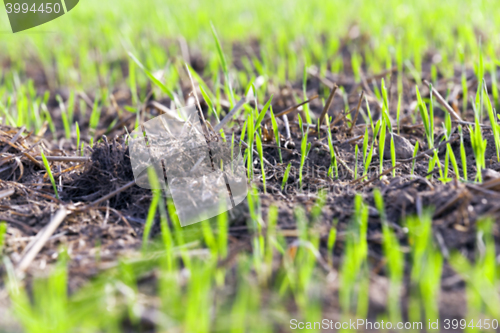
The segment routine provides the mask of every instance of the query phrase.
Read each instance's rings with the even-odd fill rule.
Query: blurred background
[[[298,0],[210,1],[135,0],[112,1],[82,0],[75,9],[57,20],[17,34],[11,34],[6,11],[0,11],[2,76],[3,80],[17,73],[22,81],[25,76],[40,74],[30,71],[29,65],[34,62],[40,64],[49,84],[63,86],[90,88],[96,84],[114,86],[126,77],[127,51],[133,52],[149,69],[166,69],[166,81],[173,84],[177,81],[175,66],[176,59],[190,60],[194,68],[208,75],[220,66],[212,35],[211,22],[218,33],[231,70],[253,67],[279,84],[300,77],[305,64],[337,72],[352,65],[337,55],[339,51],[352,53],[366,72],[376,73],[399,62],[406,68],[405,61],[418,72],[430,60],[439,67],[440,72],[449,75],[458,64],[474,62],[480,41],[489,54],[497,49],[499,41],[498,1],[488,0],[401,1],[397,0],[379,1]],[[243,85],[245,80],[243,73],[232,78]],[[424,58],[430,50],[434,56],[431,60]],[[242,52],[246,57],[239,59]]]

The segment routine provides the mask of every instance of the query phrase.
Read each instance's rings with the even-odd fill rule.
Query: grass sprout
[[[330,159],[329,176],[333,178],[333,170],[335,173],[335,178],[338,179],[339,177],[337,160],[335,150],[334,151],[332,136],[330,126],[330,122],[328,117],[326,117],[327,133],[328,144],[330,155]]]
[[[256,139],[256,145],[259,156],[261,166],[262,178],[264,193],[267,193],[266,186],[266,178],[264,162],[264,157],[262,143],[259,132],[258,134],[257,132]]]
[[[475,126],[469,126],[470,137],[471,139],[471,143],[474,153],[476,162],[476,166],[477,170],[476,179],[478,182],[482,182],[482,171],[486,166],[485,159],[485,155],[487,144],[487,140],[485,139],[483,140],[481,127],[479,123],[479,117],[476,117]]]
[[[0,222],[0,258],[1,256],[5,241],[5,235],[7,231],[7,223],[3,222]]]
[[[420,312],[420,306],[424,309],[426,318],[438,318],[438,307],[435,301],[439,295],[443,259],[440,252],[435,247],[432,241],[432,213],[429,211],[425,211],[419,216],[412,216],[408,218],[406,222],[409,230],[409,244],[411,244],[411,254],[413,262],[411,273],[411,279],[416,287],[411,292],[410,299],[410,303],[413,307],[409,312],[409,316],[410,320],[418,320],[423,317]],[[417,301],[418,298],[421,302]]]
[[[230,93],[229,98],[230,96],[231,108],[232,106],[233,108],[235,99],[229,75],[229,71],[226,59],[214,25],[211,23],[212,32],[214,40],[215,41],[218,54],[219,58],[225,78],[225,82],[227,89]]]
[[[328,235],[327,246],[328,252],[328,256],[329,264],[332,265],[333,263],[333,249],[334,249],[337,237],[337,229],[338,219],[334,219]]]
[[[486,97],[488,115],[489,117],[491,126],[496,149],[497,161],[500,162],[500,128],[498,124],[497,119],[495,116],[496,115],[496,111],[493,107],[492,103],[489,97],[486,85],[485,84],[484,89],[484,90]]]
[[[291,163],[289,163],[286,168],[283,178],[281,189],[283,190],[285,187],[288,181],[290,171],[291,167]]]
[[[430,149],[434,147],[434,120],[432,104],[432,88],[431,91],[431,101],[430,114],[425,103],[422,99],[419,90],[417,86],[416,88],[417,101],[423,123],[426,136],[428,144],[428,148]]]
[[[154,221],[156,215],[159,202],[162,196],[161,194],[161,190],[159,190],[159,183],[157,175],[154,168],[150,167],[148,170],[148,178],[152,188],[153,196],[149,209],[145,224],[143,236],[143,243],[142,247],[144,252],[147,248],[149,237]]]
[[[392,174],[393,177],[397,176],[396,175],[396,168],[395,170],[396,162],[396,153],[394,141],[394,137],[392,133],[391,134],[390,150],[391,156],[391,161],[393,169]]]
[[[80,146],[80,130],[78,122],[75,123],[76,137],[76,146],[77,152]]]
[[[398,98],[397,115],[397,134],[400,135],[400,114],[401,108],[402,94],[400,93]]]
[[[404,268],[405,266],[404,257],[398,237],[390,228],[385,211],[383,198],[379,189],[374,190],[374,197],[375,205],[381,217],[383,238],[382,243],[383,250],[386,257],[390,275],[389,300],[389,316],[393,322],[401,321],[400,299],[401,289],[403,285]]]
[[[173,91],[167,87],[167,86],[158,79],[130,52],[128,52],[129,57],[133,60],[138,67],[145,73],[148,78],[166,94],[173,100],[175,100]]]
[[[301,142],[301,157],[299,173],[299,180],[300,186],[302,189],[303,181],[303,169],[305,162],[306,159],[310,149],[311,149],[311,143],[307,143],[308,137],[309,127],[307,127],[306,131],[303,132],[303,136]],[[300,114],[299,116],[299,121],[300,119]]]
[[[60,199],[57,189],[56,183],[52,173],[50,165],[48,161],[43,152],[43,151],[40,152],[44,166],[51,182],[57,199]]]
[[[358,156],[359,146],[357,145],[355,145],[355,158],[354,175],[354,179],[356,179],[358,174]]]
[[[382,120],[382,126],[380,131],[379,142],[379,155],[380,163],[379,172],[381,175],[383,171],[384,153],[385,148],[386,128],[386,124],[384,120]]]
[[[363,202],[361,195],[358,194],[355,196],[353,221],[346,243],[344,259],[341,267],[340,282],[343,287],[339,291],[340,306],[346,314],[350,313],[354,310],[352,307],[352,300],[358,300],[357,305],[361,304],[360,300],[367,291],[363,288],[357,288],[358,285],[362,285],[363,276],[366,276],[366,261],[368,248],[367,243],[366,236],[368,224],[368,208]]]
[[[467,173],[467,157],[465,149],[464,141],[463,130],[461,126],[458,126],[458,128],[460,135],[460,151],[461,159],[463,174],[463,178],[466,182],[468,180]]]
[[[60,95],[56,95],[56,98],[59,104],[59,105],[61,112],[61,119],[63,124],[66,137],[69,140],[71,137],[71,127],[70,123],[64,103],[61,98]]]
[[[254,134],[254,126],[253,113],[250,113],[250,115],[247,121],[247,127],[248,139],[247,146],[248,144],[247,152],[248,156],[247,165],[248,179],[252,179],[253,177],[253,150]]]
[[[274,115],[272,107],[271,107],[270,111],[271,117],[272,126],[275,140],[278,148],[278,152],[280,161],[280,163],[283,163],[282,153],[280,147],[281,149],[281,144],[280,135],[277,122]]]
[[[413,154],[413,158],[411,170],[411,174],[412,178],[413,178],[415,167],[416,161],[416,157],[418,153],[419,147],[419,141],[416,141]]]

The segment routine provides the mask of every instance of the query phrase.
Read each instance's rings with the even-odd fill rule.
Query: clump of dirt
[[[96,200],[134,180],[128,148],[123,138],[114,138],[111,144],[106,139],[102,143],[94,146],[91,150],[90,162],[86,164],[83,172],[75,175],[68,180],[68,189],[62,193],[62,198],[67,201],[78,202],[91,202]],[[151,200],[151,191],[134,186],[126,190],[109,199],[109,207],[122,211],[127,215],[139,219],[144,219]]]

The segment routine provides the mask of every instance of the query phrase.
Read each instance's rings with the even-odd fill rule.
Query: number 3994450
[[[16,3],[14,4],[10,3],[6,3],[7,13],[26,13],[30,12],[35,13],[39,12],[40,13],[59,13],[61,10],[61,5],[58,3],[43,3],[37,7],[34,3],[30,8],[28,3],[22,3],[24,4]]]

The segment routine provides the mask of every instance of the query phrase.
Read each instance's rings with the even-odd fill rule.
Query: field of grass
[[[313,324],[303,331],[400,331],[495,332],[500,318],[498,253],[500,209],[500,99],[497,78],[500,73],[500,8],[497,1],[399,1],[278,0],[230,1],[111,1],[81,0],[76,8],[58,20],[12,35],[5,10],[0,9],[0,313],[0,332],[285,332],[299,330],[298,322]],[[249,180],[247,199],[233,210],[197,224],[181,228],[173,201],[161,193],[134,186],[126,134],[167,110],[194,104],[193,84],[207,122],[214,128],[243,97],[245,104],[212,139],[240,144]],[[379,329],[367,326],[335,328],[336,324],[360,319],[385,327]],[[332,330],[315,324],[326,319]]]

